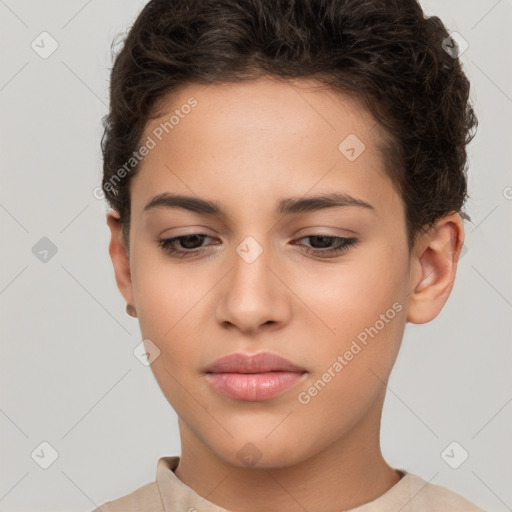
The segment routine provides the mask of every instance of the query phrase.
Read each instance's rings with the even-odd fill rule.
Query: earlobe
[[[414,252],[411,279],[411,290],[408,298],[407,321],[418,324],[430,322],[438,315],[444,306],[453,288],[458,260],[464,241],[464,228],[459,214],[455,213],[444,217],[437,222],[435,226],[418,241],[419,250]]]
[[[119,215],[115,210],[110,210],[107,214],[107,221],[111,234],[111,238],[109,246],[109,252],[114,268],[115,277],[117,285],[126,302],[133,305],[133,292],[129,257],[122,243],[121,228],[121,224],[119,220]]]

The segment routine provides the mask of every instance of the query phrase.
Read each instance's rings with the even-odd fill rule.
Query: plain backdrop
[[[108,251],[109,233],[105,220],[106,205],[93,194],[101,179],[101,119],[107,111],[112,39],[127,30],[144,4],[144,0],[0,0],[0,67],[1,185],[0,194],[1,254],[0,298],[1,312],[1,403],[0,512],[90,511],[107,500],[118,498],[155,479],[157,458],[181,453],[176,416],[158,387],[149,368],[141,364],[132,351],[141,341],[137,320],[125,315],[125,304],[117,288]],[[386,461],[460,493],[486,510],[500,512],[512,510],[512,350],[511,222],[512,202],[511,148],[512,74],[510,57],[512,0],[422,1],[426,13],[440,16],[450,31],[457,31],[469,45],[460,58],[473,87],[471,95],[481,126],[469,149],[469,212],[473,222],[466,222],[466,251],[460,262],[455,287],[442,313],[428,325],[407,325],[401,350],[390,380],[382,421],[382,446]],[[455,470],[446,461],[446,447],[454,459],[468,458]]]

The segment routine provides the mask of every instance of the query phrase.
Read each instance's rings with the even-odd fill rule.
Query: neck
[[[379,439],[381,407],[377,405],[374,410],[342,437],[312,456],[290,466],[245,468],[228,462],[206,447],[180,419],[180,432],[182,443],[182,453],[179,464],[175,471],[177,477],[201,496],[220,507],[237,512],[257,512],[263,510],[270,512],[304,512],[335,512],[351,509],[372,501],[386,492],[400,480],[401,474],[386,463],[380,449]]]

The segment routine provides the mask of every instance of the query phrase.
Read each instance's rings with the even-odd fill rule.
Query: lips
[[[278,396],[305,379],[307,371],[288,360],[272,353],[264,352],[251,355],[240,353],[232,354],[219,359],[212,364],[205,368],[206,378],[210,385],[221,393],[235,399],[249,401],[263,401]]]
[[[290,361],[275,354],[267,352],[261,352],[256,354],[249,354],[237,353],[226,356],[219,359],[205,369],[206,373],[262,373],[276,371],[299,372],[301,373],[306,371],[305,369],[297,366]]]

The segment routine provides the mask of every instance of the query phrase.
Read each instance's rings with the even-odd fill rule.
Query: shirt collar
[[[231,512],[221,507],[216,505],[202,497],[190,487],[184,483],[175,475],[174,470],[178,467],[180,456],[166,456],[160,458],[157,465],[156,481],[162,502],[162,512],[173,512],[177,510],[185,512]],[[375,512],[386,509],[390,510],[399,505],[404,506],[410,499],[410,485],[414,476],[403,469],[399,469],[403,476],[396,484],[385,493],[373,501],[352,509],[346,512]],[[406,510],[410,510],[407,506]]]
[[[174,470],[177,468],[180,458],[179,456],[166,456],[160,458],[157,465],[156,481],[162,501],[162,510],[166,512],[174,512],[178,510],[185,512],[230,512],[225,509],[218,506],[210,502],[198,494],[190,487],[184,483],[175,475]]]

